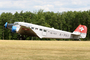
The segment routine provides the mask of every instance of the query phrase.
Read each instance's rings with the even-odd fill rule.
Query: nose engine
[[[4,26],[4,27],[9,29],[13,32],[15,33],[17,28],[17,27],[13,25],[15,24],[9,24],[6,22]]]

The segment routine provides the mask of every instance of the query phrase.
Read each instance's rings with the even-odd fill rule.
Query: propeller
[[[7,28],[8,23],[6,22],[4,25],[5,28]]]

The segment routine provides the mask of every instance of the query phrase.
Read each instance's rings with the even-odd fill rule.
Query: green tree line
[[[25,12],[21,11],[20,13],[16,12],[13,14],[9,12],[7,13],[3,12],[0,16],[0,39],[3,39],[12,40],[10,39],[14,40],[18,40],[17,36],[19,35],[15,33],[12,33],[9,29],[5,29],[4,26],[5,22],[11,23],[18,22],[26,22],[40,25],[48,27],[54,27],[56,29],[67,31],[72,32],[76,29],[79,24],[86,25],[88,29],[87,33],[87,37],[84,39],[82,40],[90,40],[90,36],[89,38],[90,34],[90,25],[89,27],[90,23],[90,10],[86,11],[74,11],[62,12],[58,12],[56,13],[48,11],[49,12],[45,12],[42,10],[38,10],[37,12],[33,12],[27,11]],[[37,40],[41,40],[39,38],[33,37],[34,41],[36,39]],[[31,37],[26,38],[29,40],[30,40],[33,38]],[[47,40],[49,39],[44,39]]]

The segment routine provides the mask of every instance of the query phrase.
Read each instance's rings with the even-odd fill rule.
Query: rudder
[[[80,38],[85,38],[87,34],[87,27],[84,25],[79,25],[75,30],[73,33],[78,34],[80,34]]]

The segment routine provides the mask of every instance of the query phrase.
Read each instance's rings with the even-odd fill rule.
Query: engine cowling
[[[15,33],[16,33],[17,26],[16,28],[16,26],[12,26],[12,32]]]

